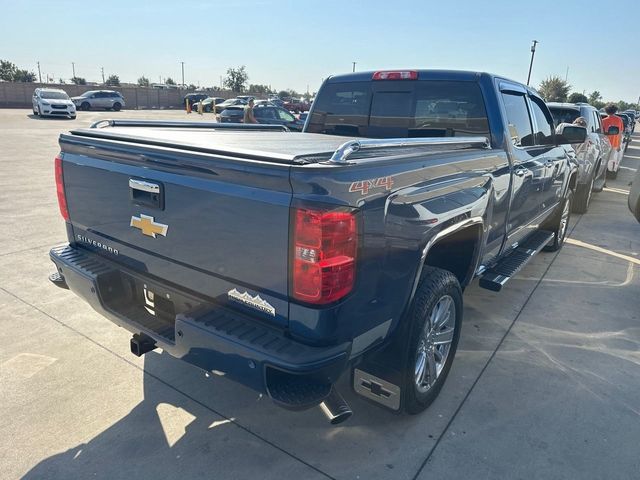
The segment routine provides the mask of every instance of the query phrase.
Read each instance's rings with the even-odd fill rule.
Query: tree
[[[105,82],[105,85],[110,86],[120,86],[120,83],[119,76],[115,74],[110,74],[107,78]]]
[[[227,71],[227,76],[224,80],[224,85],[231,90],[235,92],[243,92],[249,77],[246,71],[246,67],[244,65],[237,68],[229,68]]]
[[[632,104],[625,102],[627,101],[620,100],[617,102],[615,102],[615,105],[617,105],[619,111],[624,111],[631,108],[632,106]]]
[[[602,96],[600,92],[596,90],[596,91],[591,92],[588,97],[588,103],[593,104],[602,100]]]
[[[553,75],[542,81],[538,90],[541,96],[548,102],[565,102],[571,87],[567,82],[557,75]]]
[[[148,78],[143,75],[137,80],[137,84],[140,86],[144,87],[148,87],[150,86],[150,82]]]
[[[14,74],[17,69],[16,65],[9,61],[0,60],[0,80],[9,81],[13,81]]]
[[[77,85],[86,85],[86,79],[82,77],[76,77],[78,76],[71,78],[71,82]]]
[[[269,94],[271,93],[271,89],[268,85],[254,84],[250,84],[248,88],[248,91],[252,93],[261,94]]]
[[[573,103],[588,103],[589,99],[584,94],[577,92],[573,92],[568,98],[568,102]]]
[[[36,74],[25,69],[17,69],[14,74],[13,81],[18,82],[29,82],[27,83],[35,82],[36,78]]]
[[[171,77],[167,77],[165,81],[165,84],[168,85],[176,85],[176,83]]]
[[[278,97],[282,100],[289,97],[289,91],[285,90],[283,90],[278,92]]]
[[[16,65],[9,61],[0,60],[0,80],[18,82],[33,82],[37,79],[35,73],[29,71],[24,69],[18,69]]]

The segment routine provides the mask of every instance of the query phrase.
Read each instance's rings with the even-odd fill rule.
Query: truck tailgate
[[[200,295],[225,303],[229,301],[239,303],[241,308],[249,308],[268,322],[282,326],[288,322],[288,262],[289,208],[292,197],[288,165],[250,160],[242,161],[219,155],[178,151],[173,149],[104,140],[88,139],[86,143],[76,136],[62,136],[61,141],[65,190],[70,218],[75,242],[147,275],[187,288]],[[251,297],[247,303],[238,297],[246,293]],[[267,308],[258,309],[261,300],[268,304]]]

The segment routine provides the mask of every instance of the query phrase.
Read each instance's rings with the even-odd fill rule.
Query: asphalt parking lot
[[[640,167],[640,133],[627,151],[618,179],[608,181],[608,189],[594,196],[588,215],[573,215],[569,242],[559,254],[542,253],[500,295],[480,289],[474,283],[465,293],[466,310],[461,342],[451,374],[439,398],[424,414],[414,417],[393,415],[356,397],[344,383],[342,391],[355,412],[351,420],[337,427],[330,426],[317,408],[297,414],[281,410],[270,401],[222,378],[207,378],[197,369],[155,351],[139,359],[129,352],[129,334],[102,317],[68,291],[59,290],[46,280],[52,268],[47,251],[67,238],[57,205],[53,173],[58,133],[103,118],[187,118],[181,111],[79,112],[77,121],[32,118],[30,110],[0,110],[0,326],[0,479],[156,479],[160,478],[273,479],[429,479],[533,479],[640,479],[640,226],[627,210],[625,192],[635,170]]]

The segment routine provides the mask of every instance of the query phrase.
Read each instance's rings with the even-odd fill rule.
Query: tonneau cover
[[[285,163],[306,163],[310,161],[317,161],[319,156],[329,158],[337,148],[346,142],[358,138],[318,134],[290,132],[230,131],[180,128],[138,127],[116,127],[100,129],[83,129],[71,131],[71,135],[153,145],[172,148],[186,148],[203,152],[281,161]]]

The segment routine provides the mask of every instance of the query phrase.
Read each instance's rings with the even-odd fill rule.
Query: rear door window
[[[532,113],[535,119],[536,126],[536,130],[534,133],[534,141],[536,145],[550,145],[554,143],[553,132],[552,134],[553,120],[547,117],[547,115],[540,104],[544,102],[534,97],[530,97]]]
[[[509,134],[514,145],[518,147],[525,147],[533,145],[533,131],[528,109],[524,94],[507,93],[503,92],[502,95],[507,117]]]

